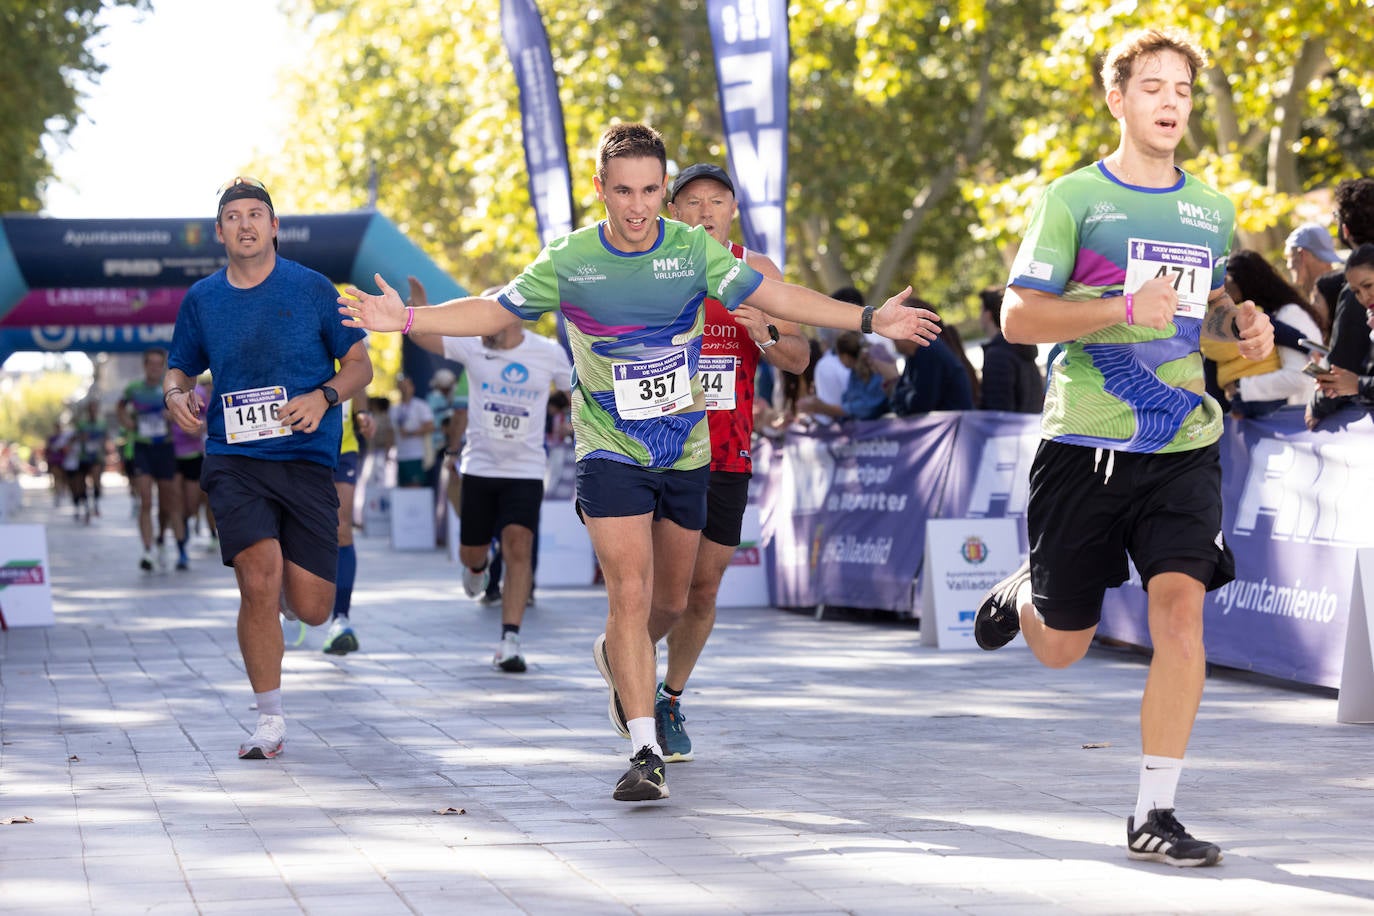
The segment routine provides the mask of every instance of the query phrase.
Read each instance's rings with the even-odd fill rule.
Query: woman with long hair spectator
[[[1277,366],[1272,360],[1259,363],[1254,371],[1231,374],[1223,381],[1223,371],[1235,365],[1234,361],[1218,359],[1218,381],[1229,398],[1233,415],[1253,417],[1264,416],[1285,405],[1303,406],[1312,392],[1312,379],[1302,371],[1309,358],[1300,341],[1304,339],[1316,342],[1324,340],[1326,331],[1322,315],[1273,266],[1264,256],[1254,250],[1240,249],[1227,258],[1226,289],[1235,302],[1252,301],[1271,318],[1275,331]]]

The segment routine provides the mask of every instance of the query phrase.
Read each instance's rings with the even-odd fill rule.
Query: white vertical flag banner
[[[720,104],[727,141],[730,171],[735,179],[745,245],[770,257],[781,269],[785,264],[785,200],[787,184],[787,144],[789,101],[788,71],[790,54],[786,0],[707,0],[707,11],[714,50]]]

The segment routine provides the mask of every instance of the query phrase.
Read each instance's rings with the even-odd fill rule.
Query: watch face
[[[778,328],[772,324],[768,324],[767,329],[771,340],[776,343],[780,340],[780,334]]]
[[[321,386],[321,390],[324,394],[327,402],[331,407],[338,405],[338,394],[331,386]]]

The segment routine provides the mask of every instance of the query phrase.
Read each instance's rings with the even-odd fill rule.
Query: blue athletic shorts
[[[235,557],[243,550],[263,540],[272,538],[280,543],[283,558],[328,581],[336,580],[338,553],[338,500],[330,468],[310,461],[272,461],[229,455],[206,455],[200,480],[216,520],[223,565],[233,566]]]
[[[358,451],[340,453],[333,475],[334,482],[343,484],[356,485],[360,464]]]
[[[652,469],[608,459],[585,459],[577,463],[577,500],[579,513],[593,518],[634,516],[652,513],[654,520],[667,519],[685,529],[700,531],[706,524],[706,495],[710,472],[708,466],[691,470]]]

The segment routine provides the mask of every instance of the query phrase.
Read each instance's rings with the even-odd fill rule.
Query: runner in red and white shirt
[[[714,626],[718,589],[740,539],[752,467],[751,444],[754,422],[755,376],[761,359],[782,370],[800,374],[810,361],[809,345],[795,323],[775,319],[746,304],[729,313],[719,301],[707,297],[699,376],[705,396],[712,447],[706,526],[702,531],[686,609],[680,617],[654,610],[649,629],[654,641],[668,637],[668,667],[654,704],[658,738],[666,762],[692,760],[692,749],[678,699]],[[670,216],[691,226],[698,226],[765,276],[781,280],[781,270],[766,256],[730,242],[729,235],[738,207],[731,177],[717,165],[698,163],[685,168],[673,183],[667,200]]]

